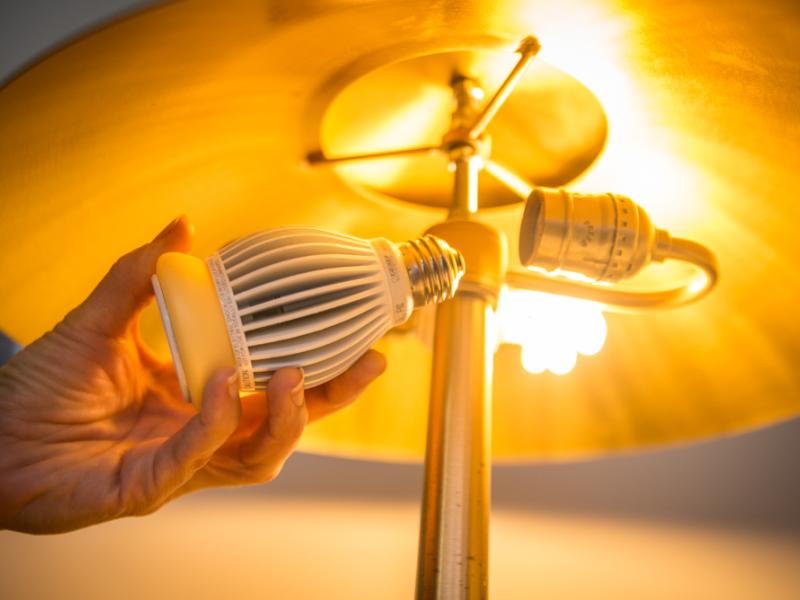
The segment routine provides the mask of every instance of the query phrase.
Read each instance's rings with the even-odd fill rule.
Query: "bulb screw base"
[[[398,244],[405,268],[408,274],[415,308],[433,304],[439,304],[455,295],[459,282],[465,271],[465,265],[463,256],[441,239],[432,235],[426,235],[417,239]]]

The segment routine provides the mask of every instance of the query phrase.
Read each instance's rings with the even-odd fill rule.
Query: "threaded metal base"
[[[465,266],[463,256],[441,239],[432,235],[426,235],[420,238],[399,244],[399,248],[410,279],[415,309],[430,304],[439,304],[454,296],[459,282],[465,270]]]

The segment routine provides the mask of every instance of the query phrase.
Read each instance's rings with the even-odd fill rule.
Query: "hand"
[[[203,487],[257,483],[274,479],[297,443],[306,424],[348,405],[386,367],[383,356],[371,350],[343,375],[325,385],[304,392],[300,369],[281,369],[270,382],[266,395],[252,395],[240,401],[233,368],[217,371],[206,384],[201,413],[183,400],[172,364],[158,361],[139,339],[138,314],[152,299],[150,279],[158,257],[166,251],[188,251],[193,231],[185,218],[179,218],[148,244],[120,258],[88,298],[51,331],[17,354],[0,372],[0,527],[35,533],[61,532],[128,515],[140,515],[152,512],[174,497]]]

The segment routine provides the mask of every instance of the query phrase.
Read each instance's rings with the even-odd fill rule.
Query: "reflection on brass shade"
[[[342,156],[380,151],[385,149],[437,146],[449,128],[453,104],[451,81],[459,77],[468,77],[480,85],[479,91],[489,95],[497,88],[519,57],[506,46],[490,39],[482,45],[477,41],[471,42],[479,49],[425,55],[397,62],[375,69],[345,86],[326,111],[321,124],[320,142],[326,156]],[[598,156],[605,142],[606,122],[602,107],[592,93],[577,80],[540,60],[534,62],[488,129],[492,159],[525,180],[541,185],[555,186],[566,184],[582,173]],[[429,153],[423,155],[336,166],[337,172],[358,191],[376,192],[388,197],[436,207],[449,207],[452,201],[453,183],[446,153]],[[480,177],[478,194],[483,208],[522,202],[522,198],[493,177]]]
[[[800,5],[793,1],[625,2],[621,0],[406,2],[335,0],[187,0],[147,10],[67,45],[7,83],[0,94],[0,327],[26,343],[44,332],[86,295],[116,257],[145,241],[177,213],[186,212],[198,228],[196,254],[203,257],[233,238],[277,225],[317,225],[362,237],[414,238],[443,218],[443,210],[359,195],[330,168],[310,168],[302,159],[320,146],[324,113],[347,84],[380,67],[415,57],[472,48],[512,53],[517,40],[533,32],[542,42],[541,60],[585,85],[603,108],[608,130],[602,152],[570,190],[624,194],[642,206],[659,226],[708,244],[719,256],[723,277],[714,293],[699,303],[675,310],[637,315],[609,314],[607,344],[599,355],[582,358],[569,376],[527,374],[520,365],[517,347],[502,346],[495,357],[493,443],[496,460],[560,459],[697,439],[767,424],[800,413],[800,320],[795,315],[800,289],[800,251],[794,226],[800,219],[800,45]],[[353,407],[308,429],[306,450],[399,460],[423,456],[431,356],[430,314],[422,312],[414,327],[389,334],[378,345],[389,357],[389,370]],[[507,233],[515,256],[521,204],[483,212],[481,217]],[[160,348],[167,349],[154,310],[143,316],[144,334]]]

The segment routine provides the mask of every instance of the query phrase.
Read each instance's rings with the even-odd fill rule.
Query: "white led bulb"
[[[181,386],[187,398],[198,404],[203,385],[213,370],[228,363],[237,367],[242,392],[263,389],[276,369],[298,366],[304,370],[306,387],[312,387],[330,380],[348,368],[389,329],[405,322],[415,307],[442,302],[453,295],[464,269],[462,256],[434,235],[397,245],[384,239],[365,240],[334,232],[308,227],[287,227],[260,232],[232,242],[204,262],[188,255],[169,253],[160,258],[154,278],[154,288]]]

